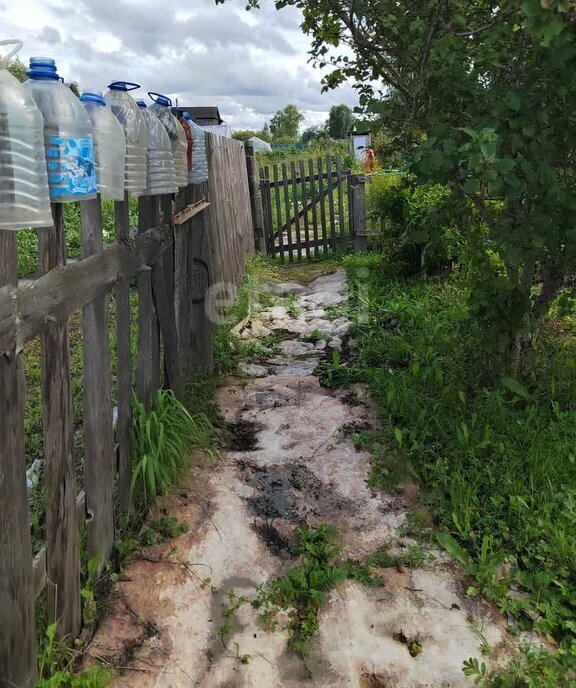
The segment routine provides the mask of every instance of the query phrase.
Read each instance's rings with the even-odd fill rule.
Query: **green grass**
[[[444,541],[461,548],[467,571],[477,577],[478,588],[494,599],[503,611],[516,617],[519,630],[534,628],[559,646],[562,667],[567,672],[576,668],[576,384],[576,318],[574,314],[548,321],[534,350],[525,358],[518,380],[505,379],[493,389],[480,387],[481,371],[475,367],[474,345],[467,322],[467,287],[462,278],[455,277],[424,283],[388,279],[377,256],[347,258],[347,267],[352,281],[353,311],[364,319],[352,334],[358,344],[355,360],[346,367],[335,361],[325,377],[337,385],[360,380],[368,383],[384,424],[382,442],[394,444],[426,489],[439,529],[450,537]],[[511,585],[527,593],[528,600],[515,600],[508,594]],[[503,685],[541,685],[526,683],[512,683]]]
[[[152,410],[147,411],[141,403],[134,398],[132,409],[131,455],[134,461],[132,483],[131,487],[133,499],[140,500],[147,506],[152,505],[158,495],[162,494],[172,485],[176,483],[178,477],[187,465],[192,451],[198,449],[211,453],[215,434],[215,429],[204,413],[192,414],[170,391],[158,390]]]

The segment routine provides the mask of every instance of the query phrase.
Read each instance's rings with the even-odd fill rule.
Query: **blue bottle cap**
[[[54,59],[42,57],[31,57],[30,60],[29,70],[27,72],[28,78],[35,80],[52,80],[57,81],[59,78]]]
[[[79,99],[83,102],[93,102],[102,106],[105,106],[106,104],[101,92],[95,91],[84,91]]]
[[[149,97],[156,103],[160,105],[168,107],[172,105],[171,99],[161,94],[154,92],[148,92]]]
[[[108,88],[111,90],[126,91],[131,91],[140,88],[140,84],[137,84],[133,82],[121,81],[116,81],[109,84]]]

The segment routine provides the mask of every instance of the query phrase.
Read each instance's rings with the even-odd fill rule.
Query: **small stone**
[[[327,346],[327,341],[324,339],[320,339],[322,340],[318,340],[315,344],[315,349],[318,350],[325,350]]]
[[[279,295],[294,294],[298,295],[303,293],[305,290],[305,286],[295,283],[267,283],[262,285],[261,289],[265,292],[274,294]]]
[[[265,377],[269,374],[266,368],[262,366],[245,362],[240,362],[238,365],[238,369],[241,374],[252,377]]]
[[[335,337],[330,340],[330,341],[328,345],[330,348],[335,350],[340,351],[342,350],[343,340],[339,337]]]
[[[282,306],[275,306],[270,308],[263,311],[263,314],[271,320],[276,320],[285,319],[288,315],[288,311],[286,307]]]
[[[313,343],[290,340],[287,340],[280,343],[278,347],[282,354],[289,356],[294,356],[296,357],[305,355],[314,349]]]

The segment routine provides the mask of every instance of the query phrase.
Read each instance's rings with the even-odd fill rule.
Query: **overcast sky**
[[[261,128],[265,120],[288,103],[295,103],[306,117],[304,127],[324,122],[331,106],[343,102],[353,107],[358,101],[350,85],[321,95],[321,72],[308,63],[309,39],[300,32],[300,12],[292,7],[276,12],[272,0],[264,0],[262,9],[246,13],[244,0],[235,0],[223,6],[216,6],[214,0],[189,0],[185,2],[168,2],[160,0],[0,0],[0,24],[4,38],[20,38],[25,44],[19,56],[26,64],[30,56],[48,56],[56,59],[60,75],[67,81],[77,80],[83,89],[104,90],[111,80],[126,80],[142,84],[142,90],[134,93],[144,96],[146,91],[157,91],[178,98],[181,105],[217,105],[224,119],[235,128]]]

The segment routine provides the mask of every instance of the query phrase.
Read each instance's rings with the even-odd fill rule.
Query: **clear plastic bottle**
[[[148,130],[148,166],[146,194],[151,195],[176,193],[178,189],[176,181],[175,169],[171,143],[166,130],[156,115],[148,109],[144,101],[136,101],[142,113],[145,118]]]
[[[134,195],[141,195],[145,193],[147,181],[147,146],[148,134],[145,120],[140,110],[133,98],[129,95],[129,91],[137,89],[141,85],[130,82],[117,81],[111,83],[105,96],[105,100],[123,128],[126,140],[126,155],[125,190]]]
[[[24,85],[33,98],[44,117],[44,135],[50,197],[53,202],[63,202],[88,200],[96,197],[97,191],[91,121],[85,109],[73,92],[60,81],[54,60],[49,58],[32,57],[28,74],[29,79]]]
[[[123,129],[119,122],[105,102],[101,92],[95,91],[84,91],[80,99],[83,104],[92,122],[97,184],[98,191],[104,199],[124,200],[124,178],[126,159],[126,142]]]
[[[52,225],[46,164],[44,149],[44,124],[42,115],[31,95],[16,78],[5,69],[9,61],[20,49],[23,44],[19,41],[0,41],[0,45],[15,45],[14,49],[6,56],[0,59],[0,229],[11,230]]]
[[[154,103],[149,110],[155,114],[165,127],[171,142],[174,159],[177,185],[180,188],[187,186],[188,182],[187,147],[187,141],[184,129],[177,119],[172,113],[170,108],[172,104],[171,99],[161,94],[150,92],[148,94]]]
[[[208,181],[209,177],[209,170],[207,157],[206,138],[206,132],[194,122],[188,112],[184,112],[184,116],[190,127],[193,139],[192,154],[192,168],[189,177],[190,184],[199,184]]]
[[[192,147],[193,141],[192,134],[190,126],[184,117],[184,112],[182,109],[178,109],[175,114],[178,120],[184,129],[187,141],[187,159],[188,179],[190,182],[190,178],[192,163]]]

